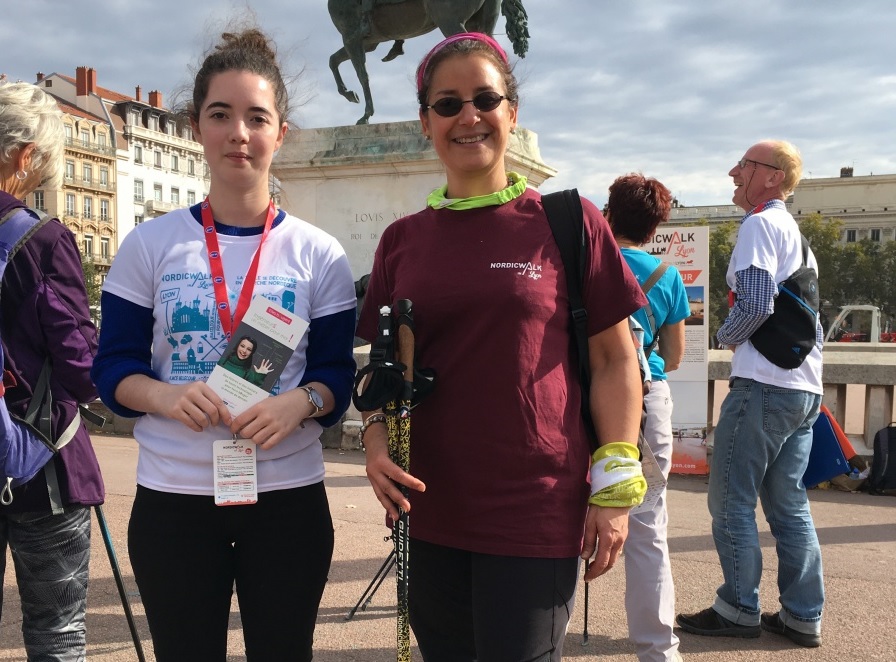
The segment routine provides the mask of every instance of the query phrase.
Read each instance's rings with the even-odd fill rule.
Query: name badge
[[[249,440],[239,439],[224,439],[213,441],[215,498],[215,504],[221,506],[253,504],[257,502],[257,446]]]

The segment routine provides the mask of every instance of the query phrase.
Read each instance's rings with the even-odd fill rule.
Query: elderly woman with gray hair
[[[6,546],[11,550],[21,598],[23,639],[29,660],[83,660],[86,656],[85,614],[90,550],[90,507],[103,503],[104,491],[100,470],[88,432],[78,416],[78,405],[97,398],[89,373],[96,347],[97,332],[90,320],[88,302],[76,239],[57,219],[40,218],[21,201],[37,189],[58,190],[63,156],[63,119],[57,103],[41,89],[26,83],[0,83],[0,224],[31,221],[35,225],[4,271],[0,293],[0,336],[3,340],[5,399],[12,414],[24,416],[34,396],[39,398],[41,381],[47,384],[50,397],[40,399],[49,412],[49,436],[60,449],[33,478],[13,489],[8,505],[0,505],[0,573],[5,572]]]

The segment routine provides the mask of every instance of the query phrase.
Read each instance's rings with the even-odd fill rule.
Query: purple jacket
[[[90,376],[90,370],[97,345],[97,332],[89,317],[89,306],[78,249],[74,235],[54,218],[45,224],[23,244],[5,270],[0,293],[0,330],[6,362],[5,368],[13,373],[18,385],[7,389],[5,398],[10,411],[21,416],[26,410],[46,356],[50,355],[52,366],[51,383],[54,435],[59,435],[78,414],[77,404],[91,402],[98,397]],[[98,462],[86,427],[81,423],[75,436],[59,453],[55,459],[63,504],[92,505],[104,503],[104,487]],[[34,479],[15,489],[13,504],[0,508],[0,513],[46,511],[50,508],[44,472],[40,472]],[[0,191],[0,218],[23,203],[7,193]]]

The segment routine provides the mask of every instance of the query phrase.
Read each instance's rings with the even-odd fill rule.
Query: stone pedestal
[[[444,171],[432,145],[422,137],[419,121],[400,122],[293,130],[289,132],[271,168],[281,185],[281,206],[293,214],[320,227],[338,239],[346,251],[356,280],[370,271],[375,250],[382,232],[394,220],[424,208],[427,194],[445,183]],[[507,167],[527,177],[531,186],[537,187],[557,172],[542,162],[534,132],[518,128],[508,146]]]

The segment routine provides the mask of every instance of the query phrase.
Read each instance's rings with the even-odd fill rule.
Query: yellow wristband
[[[639,505],[643,500],[647,490],[647,481],[642,477],[632,478],[601,490],[590,497],[588,501],[589,504],[604,507],[631,507]]]
[[[588,500],[589,504],[605,507],[632,507],[642,502],[647,489],[647,484],[638,461],[640,451],[636,445],[625,442],[614,442],[600,447],[592,456],[591,480],[593,493]]]
[[[592,465],[605,458],[612,456],[634,459],[639,459],[640,453],[637,445],[627,442],[614,442],[601,446],[592,454],[591,461]]]

